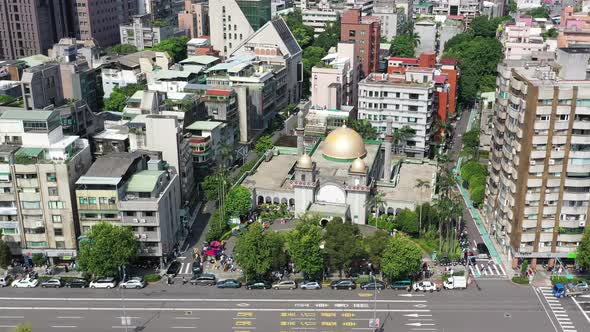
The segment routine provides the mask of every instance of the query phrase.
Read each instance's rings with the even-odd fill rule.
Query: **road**
[[[31,322],[34,331],[168,331],[172,330],[223,331],[319,331],[370,331],[369,322],[373,317],[376,304],[376,315],[386,331],[406,332],[415,331],[476,331],[481,332],[520,331],[550,332],[555,331],[549,318],[549,314],[532,287],[518,286],[506,281],[487,281],[479,282],[481,291],[474,287],[461,291],[442,291],[438,293],[408,293],[404,291],[385,290],[378,293],[374,302],[374,291],[352,290],[289,291],[230,289],[221,290],[210,287],[152,285],[142,290],[105,290],[77,289],[18,289],[6,288],[0,290],[0,332],[9,331],[18,323]]]

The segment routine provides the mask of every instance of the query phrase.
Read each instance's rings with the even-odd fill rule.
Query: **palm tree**
[[[379,217],[380,209],[385,209],[385,203],[384,194],[380,192],[378,192],[368,196],[366,201],[365,203],[365,207],[374,208],[376,209],[375,216],[375,217],[377,221]]]
[[[411,38],[412,42],[415,48],[416,47],[420,44],[420,37],[418,33],[414,32],[413,31],[409,31],[408,34]]]
[[[414,187],[420,190],[420,202],[419,225],[419,237],[421,236],[422,226],[422,204],[423,206],[422,197],[423,191],[430,188],[430,181],[419,179],[417,179]]]
[[[399,153],[400,150],[399,147],[403,141],[404,146],[408,138],[409,138],[416,134],[416,130],[406,125],[401,128],[394,131],[393,136],[394,142],[394,146],[396,146],[396,153]],[[405,151],[405,146],[404,149]]]

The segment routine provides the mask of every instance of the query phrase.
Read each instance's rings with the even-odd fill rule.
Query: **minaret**
[[[295,131],[297,138],[297,153],[298,157],[303,155],[305,151],[304,146],[304,115],[302,110],[300,110],[297,116],[297,127]]]
[[[391,178],[391,155],[393,142],[392,127],[392,118],[388,117],[386,121],[386,130],[384,142],[384,157],[383,176],[382,180],[389,182]]]

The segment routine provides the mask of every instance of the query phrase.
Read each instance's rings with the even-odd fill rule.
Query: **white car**
[[[105,288],[109,289],[114,288],[117,286],[117,282],[115,278],[109,277],[105,278],[102,278],[95,280],[90,283],[90,288]]]
[[[137,288],[135,289],[144,288],[145,286],[145,282],[140,278],[135,278],[135,277],[125,282],[120,283],[119,286],[119,287],[127,289],[128,288]]]
[[[38,286],[39,285],[39,281],[36,279],[25,278],[23,279],[19,279],[14,281],[11,285],[12,287],[19,288],[33,288]]]
[[[430,281],[422,281],[413,284],[412,288],[415,292],[422,291],[424,292],[429,291],[431,292],[436,291],[440,291],[440,287],[438,286],[434,283]]]
[[[317,290],[321,289],[321,285],[317,282],[313,282],[305,282],[300,284],[300,288],[304,290]]]

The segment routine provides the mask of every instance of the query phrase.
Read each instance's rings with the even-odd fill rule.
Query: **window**
[[[38,201],[21,201],[22,208],[25,209],[40,209],[40,202]]]
[[[5,228],[1,229],[3,235],[13,235],[18,234],[16,228]]]
[[[152,226],[150,227],[146,227],[144,228],[146,232],[154,232],[156,231],[156,227]]]
[[[27,247],[47,247],[48,245],[46,241],[27,241],[26,243]]]
[[[417,122],[417,118],[413,117],[408,117],[408,118],[407,122],[411,123],[415,123]]]
[[[87,204],[87,198],[85,197],[79,197],[79,204]]]
[[[50,209],[63,209],[65,206],[64,202],[62,201],[49,201],[48,204]]]
[[[60,215],[52,215],[52,222],[55,223],[61,223],[62,221],[62,216]]]
[[[92,228],[89,226],[83,226],[82,229],[82,233],[86,233]]]
[[[50,182],[56,182],[56,173],[47,173],[47,181]]]
[[[48,187],[48,194],[51,196],[56,196],[58,195],[58,191],[57,187]]]
[[[355,37],[356,35],[356,31],[354,30],[350,30],[349,33],[349,37]]]
[[[57,241],[55,242],[56,244],[56,248],[62,249],[65,248],[65,242],[63,241]]]
[[[133,217],[135,216],[135,212],[133,211],[126,211],[125,210],[124,215],[129,217]]]
[[[419,99],[419,94],[414,94],[410,93],[409,95],[409,99],[411,99],[415,100]]]
[[[559,116],[559,121],[568,121],[569,119],[569,115],[567,114],[562,114],[560,115]]]
[[[88,204],[93,205],[97,204],[96,203],[96,198],[94,197],[89,197],[88,200]]]
[[[54,228],[54,235],[57,236],[63,236],[63,229],[61,228]]]
[[[156,214],[155,213],[154,211],[145,211],[144,214],[144,216],[151,217],[152,217]]]

